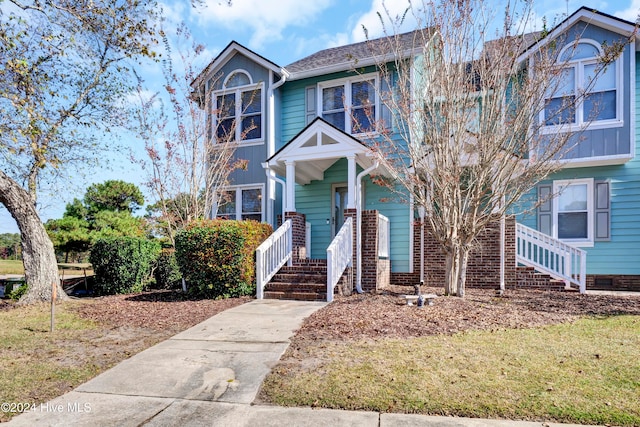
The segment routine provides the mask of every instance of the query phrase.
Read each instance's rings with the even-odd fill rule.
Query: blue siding
[[[266,182],[266,176],[263,168],[261,164],[267,159],[267,150],[268,144],[265,143],[243,147],[242,143],[239,143],[234,154],[234,158],[248,161],[247,169],[234,171],[230,176],[230,184],[234,185],[251,184],[261,184]],[[269,71],[243,55],[236,53],[227,63],[223,65],[218,73],[219,77],[215,82],[216,89],[221,88],[224,80],[229,74],[236,70],[241,69],[249,73],[254,84],[264,82],[264,87],[262,95],[263,101],[263,134],[266,140],[268,137],[268,123],[269,123],[267,94],[269,83]]]
[[[627,44],[622,54],[623,80],[622,78],[623,116],[624,126],[615,128],[587,130],[574,137],[570,145],[576,144],[569,152],[564,155],[564,159],[583,159],[592,157],[614,155],[627,155],[631,153],[631,115],[630,110],[631,94],[629,89],[631,82],[631,56],[635,54],[634,44]],[[568,34],[565,40],[569,43],[581,38],[594,40],[602,45],[612,46],[617,41],[625,42],[622,36],[604,29],[583,22],[579,22],[568,30]]]

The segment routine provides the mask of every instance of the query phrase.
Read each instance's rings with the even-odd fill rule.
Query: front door
[[[344,211],[347,205],[348,186],[344,183],[332,184],[332,216],[331,223],[332,237],[334,237],[343,225],[345,220],[344,215]]]

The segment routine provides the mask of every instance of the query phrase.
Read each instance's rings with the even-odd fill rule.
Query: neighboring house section
[[[391,111],[385,107],[379,96],[390,91],[377,68],[377,40],[323,50],[282,68],[235,42],[230,43],[193,84],[209,92],[209,136],[212,143],[230,138],[235,148],[235,159],[248,160],[247,169],[233,172],[225,195],[211,215],[226,218],[264,220],[277,227],[289,218],[291,227],[274,236],[270,244],[294,245],[293,259],[258,261],[267,282],[286,261],[313,271],[326,273],[329,245],[335,245],[343,224],[352,231],[355,250],[349,263],[357,272],[356,284],[372,290],[386,283],[414,284],[422,279],[438,287],[443,279],[443,257],[434,241],[428,237],[410,200],[376,183],[375,175],[385,175],[369,145],[378,132],[395,132]],[[539,46],[552,42],[568,45],[560,59],[568,59],[558,90],[548,95],[548,103],[538,119],[545,125],[542,133],[574,132],[573,148],[563,157],[564,168],[537,187],[538,208],[533,201],[528,207],[536,212],[516,220],[559,241],[583,248],[588,254],[588,284],[634,284],[640,290],[640,258],[637,252],[640,240],[640,162],[636,157],[638,141],[636,112],[637,44],[624,43],[621,55],[593,80],[601,57],[609,55],[619,40],[627,40],[636,31],[633,24],[583,7],[565,20],[523,55],[523,61],[534,57]],[[505,223],[506,241],[501,241],[498,223],[482,236],[482,248],[474,253],[467,279],[469,286],[497,286],[502,276],[510,285],[539,283],[532,274],[516,272],[516,224],[511,218]],[[411,58],[420,53],[414,47],[427,43],[421,30],[400,35],[395,39],[396,50]],[[577,108],[555,115],[565,99],[580,98]],[[283,296],[298,294],[300,289],[289,292],[276,287],[271,292]],[[325,280],[326,298],[331,299],[333,286]],[[289,244],[282,233],[294,233]],[[306,271],[297,270],[287,273],[299,275]]]
[[[634,288],[640,290],[640,220],[640,161],[638,157],[638,120],[636,113],[639,96],[637,86],[639,54],[637,44],[627,42],[637,29],[632,23],[582,7],[549,33],[544,43],[555,40],[561,52],[559,60],[563,61],[563,79],[556,92],[549,95],[547,106],[540,114],[540,121],[546,125],[542,132],[575,132],[570,150],[563,158],[563,168],[538,186],[536,197],[540,203],[534,214],[519,219],[522,223],[584,250],[587,254],[587,286],[591,288]],[[547,121],[544,115],[560,105],[565,97],[580,99],[575,109],[567,109],[553,121]],[[601,58],[606,57],[619,48],[621,52],[617,59],[602,69]]]

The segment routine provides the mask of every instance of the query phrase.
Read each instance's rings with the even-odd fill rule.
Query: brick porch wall
[[[500,223],[498,219],[485,229],[478,238],[479,242],[478,248],[471,253],[467,269],[467,287],[498,288],[500,281]],[[427,222],[425,226],[424,257],[425,285],[429,286],[442,287],[444,283],[445,273],[445,257],[438,243],[430,232],[430,227]],[[516,285],[515,252],[515,217],[507,217],[505,221],[505,285],[510,288]],[[413,285],[419,283],[420,261],[420,248],[421,232],[420,221],[415,221],[414,226],[414,242],[413,273],[391,273],[391,283],[401,285]]]
[[[387,286],[390,282],[390,274],[391,264],[390,260],[378,259],[378,252],[379,233],[378,222],[378,210],[365,210],[361,212],[362,228],[362,244],[360,248],[362,255],[361,260],[362,264],[361,283],[363,290],[368,291],[376,290]],[[344,213],[345,218],[351,217],[354,225],[354,236],[353,238],[354,248],[357,248],[357,221],[356,223],[357,213],[355,209],[347,209]],[[354,265],[354,279],[357,272],[357,254],[354,250],[353,267]]]
[[[292,235],[293,257],[292,263],[296,265],[300,264],[303,260],[307,258],[308,254],[306,254],[306,219],[305,215],[297,212],[285,212],[285,220],[292,219]]]

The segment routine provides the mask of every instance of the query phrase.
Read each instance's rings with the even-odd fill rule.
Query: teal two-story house
[[[193,82],[194,90],[207,91],[209,136],[212,144],[230,134],[235,158],[248,160],[247,168],[232,172],[226,196],[214,209],[212,217],[269,221],[278,231],[257,251],[258,297],[321,298],[331,300],[336,286],[366,290],[390,284],[441,284],[443,258],[420,225],[419,215],[410,201],[402,202],[385,187],[375,184],[371,177],[385,173],[367,142],[381,123],[391,123],[391,114],[378,97],[387,90],[376,64],[379,59],[373,53],[376,40],[323,50],[283,67],[232,41]],[[535,214],[507,220],[503,231],[489,230],[483,240],[483,251],[470,261],[467,286],[553,286],[549,276],[584,291],[586,287],[602,286],[640,288],[640,220],[640,160],[636,158],[636,103],[637,45],[626,43],[620,56],[602,74],[591,89],[602,101],[596,117],[592,117],[588,95],[573,113],[545,126],[543,132],[582,132],[572,151],[563,159],[563,169],[539,184],[537,191],[543,200]],[[579,48],[573,50],[562,94],[548,94],[550,106],[555,98],[570,96],[569,90],[580,91],[602,53],[616,40],[629,40],[636,28],[632,23],[582,7],[522,54],[522,61],[529,61],[537,49],[552,40],[572,40]],[[399,36],[399,51],[409,58],[423,51],[414,49],[414,32]],[[545,121],[543,109],[539,120]]]

